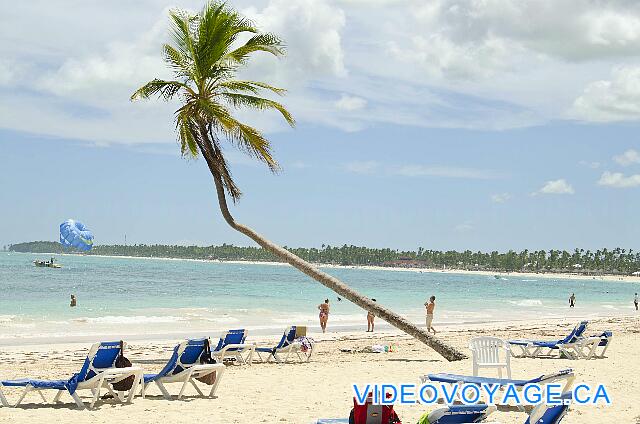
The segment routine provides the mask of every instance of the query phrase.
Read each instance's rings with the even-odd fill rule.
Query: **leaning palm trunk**
[[[282,57],[285,47],[275,34],[261,32],[248,20],[221,1],[212,0],[208,2],[197,16],[182,10],[170,11],[170,32],[173,43],[163,45],[163,59],[173,70],[177,80],[169,81],[154,78],[131,95],[132,100],[145,99],[156,95],[167,100],[178,98],[184,103],[176,112],[176,124],[182,155],[196,157],[199,151],[205,159],[215,182],[220,208],[225,219],[231,227],[249,237],[265,249],[347,299],[428,345],[450,361],[464,359],[465,355],[446,345],[401,317],[356,292],[340,281],[316,268],[290,252],[266,239],[251,229],[235,221],[227,207],[225,191],[237,202],[242,193],[234,182],[222,152],[218,137],[229,141],[253,157],[263,162],[274,172],[278,170],[278,164],[271,154],[270,143],[258,130],[235,119],[229,108],[249,107],[255,110],[277,110],[290,126],[295,126],[295,120],[282,104],[260,96],[263,90],[282,95],[284,90],[263,82],[239,80],[235,79],[237,71],[244,66],[251,55],[260,52]],[[238,46],[238,35],[249,35],[248,40]]]
[[[202,143],[200,147],[203,155],[214,178],[220,209],[225,220],[234,230],[238,231],[252,239],[264,249],[270,252],[328,288],[404,332],[426,344],[450,362],[465,359],[466,355],[454,348],[444,343],[424,330],[419,328],[405,318],[373,301],[369,298],[360,294],[336,278],[324,272],[285,249],[268,240],[250,228],[235,221],[228,208],[222,180],[216,166],[215,153],[208,149],[207,143]]]

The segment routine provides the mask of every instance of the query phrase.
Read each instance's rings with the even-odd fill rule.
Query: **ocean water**
[[[0,345],[51,342],[86,341],[109,337],[135,339],[168,338],[206,335],[215,336],[229,328],[249,328],[252,334],[280,334],[289,324],[308,325],[311,331],[318,331],[317,305],[329,297],[331,305],[330,330],[352,330],[366,327],[366,312],[345,300],[338,302],[335,294],[291,267],[265,264],[225,263],[182,260],[115,258],[84,256],[57,256],[62,269],[36,268],[32,262],[35,258],[46,259],[44,255],[0,252]],[[435,325],[461,325],[472,323],[566,317],[591,317],[633,314],[633,294],[640,291],[640,284],[610,280],[568,280],[549,278],[508,276],[498,279],[492,276],[328,267],[324,270],[418,324],[424,321],[424,302],[432,294],[437,296]],[[576,292],[577,306],[571,310],[567,306],[567,298],[571,292]],[[78,307],[69,308],[70,293],[77,295]]]

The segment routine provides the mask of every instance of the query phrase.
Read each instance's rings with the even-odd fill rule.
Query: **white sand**
[[[44,405],[36,394],[29,394],[23,409],[0,408],[0,423],[45,422],[110,423],[119,422],[156,423],[164,421],[174,423],[274,423],[281,422],[307,424],[319,417],[347,417],[352,403],[351,383],[377,382],[418,383],[418,376],[433,372],[471,373],[470,359],[450,364],[429,348],[402,334],[347,334],[310,335],[319,340],[310,364],[255,364],[251,366],[229,366],[219,388],[217,399],[197,399],[192,388],[187,389],[188,398],[182,401],[164,401],[155,387],[150,390],[151,396],[143,400],[138,397],[132,405],[115,404],[109,401],[99,403],[94,411],[78,411],[68,396],[63,399],[68,403],[55,407]],[[574,406],[562,423],[569,424],[600,423],[630,424],[640,423],[639,383],[640,357],[639,316],[622,318],[610,318],[591,322],[589,334],[608,329],[614,330],[614,339],[605,359],[575,361],[560,359],[512,359],[513,378],[529,378],[569,367],[573,368],[577,376],[576,383],[606,383],[614,404],[608,407]],[[61,345],[10,347],[0,350],[0,379],[26,377],[65,378],[78,369],[88,346],[75,344]],[[544,323],[482,325],[462,331],[458,329],[443,329],[440,338],[466,351],[467,341],[473,336],[490,334],[506,338],[533,337],[555,339],[563,337],[575,322],[549,321]],[[158,371],[168,359],[173,342],[133,344],[126,354],[136,364],[150,371]],[[399,351],[385,354],[341,353],[340,348],[361,348],[375,343],[388,344],[396,341],[400,346]],[[415,423],[423,412],[437,408],[437,406],[396,406],[403,423]],[[497,413],[492,419],[504,423],[524,423],[526,416],[516,413]],[[5,388],[4,393],[12,400],[16,399],[17,391]]]

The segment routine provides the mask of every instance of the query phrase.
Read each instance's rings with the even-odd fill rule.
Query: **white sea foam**
[[[100,317],[84,317],[72,319],[71,321],[79,323],[100,324],[152,324],[173,323],[183,321],[187,321],[187,318],[175,316],[104,316]]]
[[[510,301],[508,302],[516,306],[527,307],[542,306],[543,304],[541,300],[539,299],[521,299],[523,300],[514,301]]]
[[[7,323],[9,323],[15,320],[16,316],[17,315],[0,315],[0,324]]]

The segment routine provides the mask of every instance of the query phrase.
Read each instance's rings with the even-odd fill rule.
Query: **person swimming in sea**
[[[324,334],[326,331],[327,323],[329,315],[330,306],[329,305],[329,299],[325,299],[324,303],[322,303],[318,305],[319,313],[319,317],[320,325]]]
[[[71,294],[70,307],[76,307],[77,305],[77,300],[75,295],[73,294]]]
[[[375,315],[370,311],[368,311],[367,317],[367,321],[368,327],[367,332],[373,332],[374,330],[374,323]],[[372,299],[373,302],[376,302],[376,299]]]

